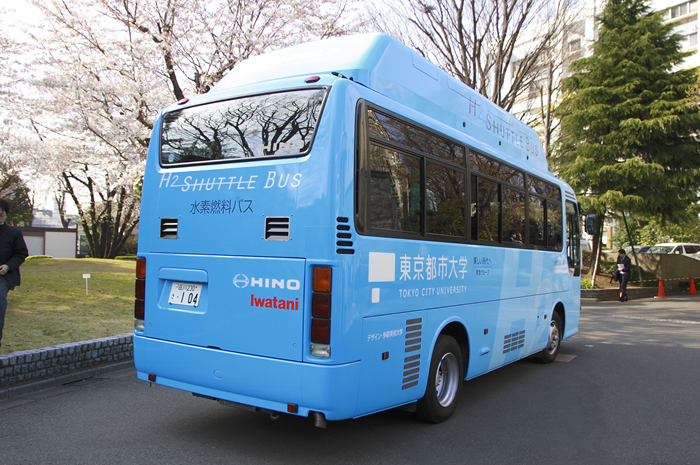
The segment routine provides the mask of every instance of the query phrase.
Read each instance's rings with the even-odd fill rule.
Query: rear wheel
[[[427,422],[439,423],[449,418],[455,411],[464,379],[462,353],[459,345],[453,337],[443,335],[439,337],[433,352],[425,395],[418,401],[416,412],[419,418]]]
[[[544,364],[550,363],[554,361],[558,354],[561,342],[562,328],[561,319],[558,313],[553,313],[550,323],[549,332],[549,336],[547,345],[538,356],[538,361]]]

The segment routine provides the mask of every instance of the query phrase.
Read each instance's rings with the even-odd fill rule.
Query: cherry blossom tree
[[[441,66],[460,80],[509,112],[518,98],[533,84],[542,78],[542,71],[558,47],[569,2],[564,0],[397,0],[388,4],[380,3],[375,9],[375,19],[378,27],[395,35]]]
[[[11,151],[21,155],[22,168],[56,180],[60,196],[65,194],[75,203],[92,257],[113,258],[139,224],[139,189],[149,138],[157,111],[171,102],[187,95],[206,92],[229,70],[242,60],[265,51],[301,42],[349,33],[361,26],[347,0],[217,0],[206,2],[139,0],[33,0],[37,13],[43,16],[42,28],[26,28],[18,45],[22,53],[4,56],[10,66],[1,72],[0,91],[6,94],[7,110],[23,132]]]
[[[163,71],[170,82],[171,89],[176,99],[182,99],[187,88],[196,93],[206,92],[240,61],[269,50],[330,37],[343,35],[359,30],[363,25],[349,0],[238,0],[203,2],[194,2],[183,0],[167,0],[160,2],[137,0],[124,0],[117,2],[102,0],[106,14],[150,38],[163,56]]]

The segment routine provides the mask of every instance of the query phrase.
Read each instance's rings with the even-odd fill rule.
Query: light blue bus
[[[153,129],[144,177],[137,268],[134,355],[138,378],[252,410],[314,417],[317,426],[403,406],[430,423],[446,420],[454,412],[464,381],[531,355],[546,363],[555,360],[562,340],[578,332],[580,309],[580,250],[579,205],[571,188],[550,173],[536,132],[387,34],[373,34],[324,40],[269,53],[242,62],[207,93],[163,109]]]

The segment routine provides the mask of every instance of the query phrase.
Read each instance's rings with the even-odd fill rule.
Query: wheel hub
[[[435,382],[437,398],[441,406],[446,407],[450,405],[454,400],[458,389],[459,377],[459,366],[456,358],[453,353],[448,353],[443,356],[437,369]]]
[[[560,338],[559,334],[559,330],[555,322],[552,320],[551,325],[550,323],[549,340],[547,350],[550,355],[555,353],[558,347]]]

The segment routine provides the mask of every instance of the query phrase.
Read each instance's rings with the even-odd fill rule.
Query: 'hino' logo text
[[[238,288],[244,288],[249,285],[252,287],[288,289],[294,291],[300,289],[300,281],[295,279],[290,279],[286,280],[282,279],[266,278],[249,278],[243,274],[237,274],[233,279],[233,284]]]

